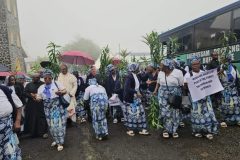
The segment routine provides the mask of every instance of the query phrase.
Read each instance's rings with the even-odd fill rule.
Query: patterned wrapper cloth
[[[3,160],[21,160],[21,151],[19,147],[18,146],[18,140],[17,136],[12,130],[13,124],[11,116],[6,116],[8,117],[0,118],[0,159]]]
[[[143,107],[139,98],[135,98],[133,103],[124,103],[124,106],[122,106],[122,110],[123,110],[125,126],[130,130],[136,130],[140,131],[147,128],[146,115]]]
[[[170,106],[168,103],[168,97],[170,93],[172,94],[181,96],[181,88],[177,86],[168,86],[168,88],[165,86],[161,85],[159,89],[158,96],[159,103],[160,107],[160,114],[159,116],[161,121],[162,121],[164,129],[169,133],[172,134],[177,132],[181,118],[179,109],[175,109],[171,107]]]
[[[84,92],[80,92],[78,96],[79,97],[76,97],[77,104],[76,109],[76,111],[77,117],[82,118],[86,118],[86,112],[84,108],[84,102],[83,95],[84,97]]]
[[[90,106],[92,117],[92,123],[95,133],[97,137],[103,137],[107,135],[108,135],[108,128],[107,124],[106,113],[108,106],[108,98],[106,94],[101,93],[97,93],[92,95],[91,94]]]
[[[51,134],[54,140],[57,144],[64,144],[64,140],[66,129],[67,111],[67,109],[64,109],[60,103],[59,102],[59,98],[57,97],[58,98],[48,99],[44,100],[44,108],[45,114],[49,128]]]

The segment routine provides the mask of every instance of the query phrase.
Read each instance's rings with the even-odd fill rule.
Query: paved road
[[[23,160],[230,160],[240,160],[240,127],[230,127],[226,129],[222,129],[219,135],[214,138],[214,140],[210,141],[204,138],[197,139],[191,136],[190,126],[179,130],[180,139],[172,139],[166,140],[160,137],[159,131],[151,131],[152,135],[150,136],[143,136],[137,135],[134,137],[130,137],[125,134],[125,128],[120,124],[114,125],[110,124],[109,131],[110,135],[108,140],[100,142],[94,139],[94,138],[90,124],[86,123],[86,124],[77,125],[67,129],[66,144],[63,152],[57,152],[55,148],[50,148],[51,138],[47,139],[40,139],[23,138],[21,141],[21,146],[23,154]]]

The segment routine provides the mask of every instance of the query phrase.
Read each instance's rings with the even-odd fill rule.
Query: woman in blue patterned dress
[[[178,138],[179,136],[177,132],[179,125],[181,117],[180,118],[180,113],[179,109],[176,109],[170,106],[168,102],[168,98],[170,94],[175,95],[181,96],[182,94],[181,86],[183,86],[183,75],[181,71],[177,69],[174,68],[174,64],[172,59],[166,59],[161,62],[162,67],[162,71],[159,72],[158,76],[157,85],[155,89],[154,94],[156,94],[158,89],[158,97],[160,108],[160,113],[159,117],[162,121],[164,130],[163,131],[163,138],[169,138],[171,133],[173,138]]]
[[[196,102],[192,102],[191,117],[192,127],[192,131],[194,136],[200,138],[204,135],[210,140],[213,139],[213,135],[218,133],[218,123],[214,113],[210,96],[208,96]],[[187,88],[187,79],[191,77],[192,76],[197,76],[202,72],[204,71],[200,70],[200,60],[199,58],[194,56],[191,61],[192,71],[188,72],[184,77],[185,88]]]
[[[222,128],[223,127],[227,127],[227,124],[232,125],[236,125],[240,126],[240,102],[239,95],[236,84],[236,80],[238,80],[238,72],[231,63],[232,57],[231,55],[228,55],[227,58],[228,61],[226,65],[228,67],[223,67],[225,66],[221,65],[221,70],[220,79],[224,89],[221,93],[222,93],[222,101],[220,107],[220,109],[223,120],[221,123]]]
[[[63,150],[63,147],[66,129],[67,111],[60,103],[59,99],[59,95],[63,95],[70,100],[70,97],[66,95],[66,90],[61,84],[57,82],[53,82],[53,74],[51,70],[45,70],[43,74],[45,84],[39,87],[37,96],[37,100],[43,100],[44,106],[44,110],[50,133],[54,141],[51,145],[52,147],[57,145],[57,150],[59,151]]]
[[[84,100],[89,100],[90,97],[90,107],[92,119],[92,124],[96,135],[96,139],[100,140],[100,141],[108,137],[108,129],[106,116],[106,112],[108,108],[108,99],[106,91],[102,86],[97,84],[97,81],[94,77],[93,79],[89,79],[88,82],[90,86],[85,89],[84,98]]]
[[[128,65],[128,67],[129,73],[125,80],[124,90],[124,94],[123,98],[124,102],[124,106],[122,106],[122,108],[124,116],[125,125],[128,129],[127,134],[130,136],[134,136],[136,130],[139,134],[144,135],[149,135],[148,131],[147,130],[147,125],[145,112],[143,107],[141,103],[141,99],[139,99],[143,96],[140,94],[139,88],[140,84],[137,75],[139,69],[139,65],[135,63]]]

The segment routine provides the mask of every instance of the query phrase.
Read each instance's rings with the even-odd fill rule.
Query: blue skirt
[[[84,97],[84,92],[79,92],[81,93],[77,96],[79,97],[76,97],[77,106],[76,107],[76,113],[77,117],[84,118],[86,117],[86,112],[84,108],[84,102],[83,95]]]
[[[221,113],[223,120],[230,124],[236,124],[240,122],[240,101],[235,83],[231,82],[233,83],[227,82],[223,82],[224,90],[220,93],[222,93],[222,100],[220,108]]]
[[[108,107],[108,99],[107,95],[102,93],[97,93],[99,94],[93,94],[91,97],[90,107],[92,116],[92,123],[95,133],[97,137],[102,137],[108,135],[108,128],[106,116],[106,112]]]
[[[67,111],[68,110],[64,109],[60,103],[58,98],[56,98],[52,99],[44,100],[44,109],[47,122],[49,127],[50,133],[53,138],[54,142],[55,142],[58,144],[64,144],[64,141],[66,129]]]
[[[213,134],[217,134],[218,130],[218,122],[215,116],[215,114],[212,107],[212,103],[209,95],[208,97],[207,97],[196,102],[192,102],[191,118],[192,126],[193,133],[203,133],[207,134],[209,133]]]
[[[168,86],[168,90],[166,86],[161,85],[159,89],[158,96],[159,103],[160,107],[160,113],[159,117],[162,122],[164,129],[165,130],[169,133],[172,134],[177,132],[181,118],[179,109],[175,109],[169,106],[168,101],[169,94],[177,95],[181,96],[182,95],[181,88],[177,86]]]
[[[17,136],[14,132],[13,134],[12,126],[13,128],[13,124],[12,120],[11,115],[3,118],[0,118],[0,159],[3,160],[21,160],[21,152],[20,147],[19,149],[17,142],[18,144]]]
[[[124,103],[124,106],[123,104],[122,109],[124,117],[124,123],[126,127],[130,130],[136,130],[141,131],[139,130],[146,129],[147,127],[146,116],[145,111],[141,103],[141,100],[137,98],[135,98],[133,103]]]

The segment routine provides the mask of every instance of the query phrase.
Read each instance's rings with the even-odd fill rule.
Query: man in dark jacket
[[[220,63],[218,59],[218,54],[217,52],[213,52],[211,55],[212,59],[208,65],[207,66],[207,70],[216,69],[219,71],[220,71]],[[217,93],[216,93],[212,95],[211,96],[212,101],[213,105],[214,108],[218,108],[220,103],[221,103],[220,101],[221,97],[221,93],[219,92]]]

